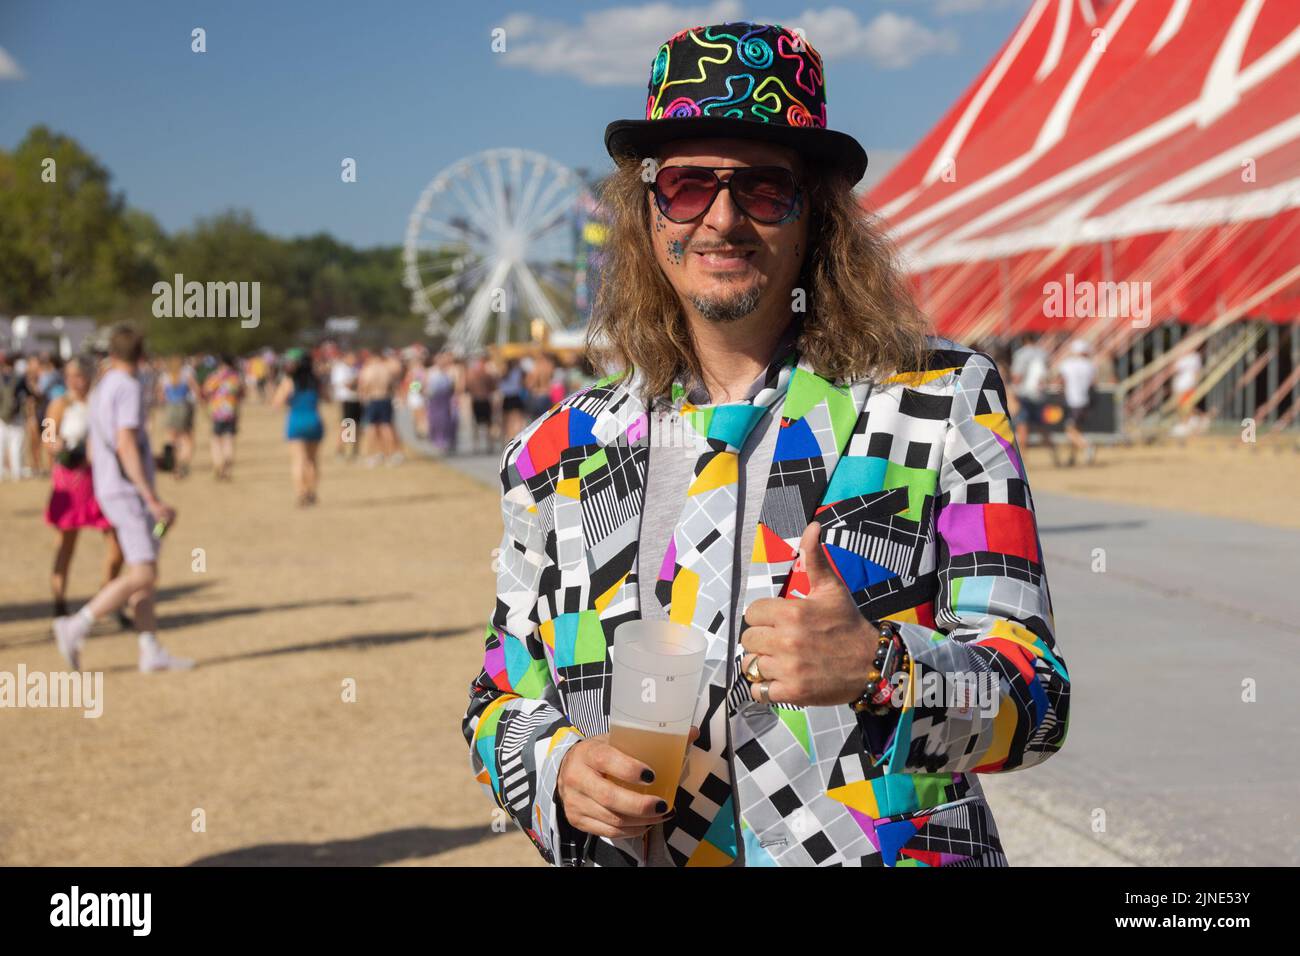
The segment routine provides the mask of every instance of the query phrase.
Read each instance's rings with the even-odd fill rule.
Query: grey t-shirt
[[[116,444],[118,429],[134,427],[146,480],[152,485],[154,478],[154,464],[147,432],[145,427],[143,386],[135,377],[119,369],[113,368],[104,374],[92,391],[89,401],[89,444],[91,452],[94,490],[98,499],[139,493],[122,472],[116,456]]]
[[[668,620],[668,614],[654,593],[670,540],[686,500],[698,455],[695,445],[670,445],[656,440],[658,436],[681,434],[684,426],[676,414],[666,407],[656,409],[649,414],[650,453],[647,467],[645,498],[640,526],[638,583],[642,618],[648,620]],[[756,424],[740,453],[739,476],[738,550],[733,568],[733,592],[732,621],[736,620],[736,602],[742,592],[740,582],[753,548],[757,525],[779,429],[773,424],[779,408],[769,408]],[[762,385],[761,376],[746,397],[752,397]]]
[[[655,594],[655,586],[668,545],[687,497],[688,490],[701,449],[693,443],[678,438],[689,430],[663,399],[648,413],[650,450],[647,467],[645,496],[640,524],[638,585],[642,620],[668,620],[668,615]],[[742,447],[739,460],[739,499],[737,551],[733,565],[731,618],[734,632],[738,629],[737,603],[744,592],[742,582],[752,554],[758,522],[779,428],[775,420],[780,411],[780,400],[765,411]],[[648,866],[670,866],[674,864],[662,846],[662,840],[651,840]],[[751,399],[762,389],[766,370],[752,382],[744,398]],[[697,389],[688,396],[698,404],[707,401],[708,396]],[[744,866],[743,844],[738,844],[738,854],[731,866]]]

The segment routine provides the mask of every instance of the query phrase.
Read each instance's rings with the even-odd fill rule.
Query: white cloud
[[[507,64],[543,74],[572,76],[589,85],[645,85],[652,60],[657,47],[675,33],[688,27],[746,19],[739,0],[719,0],[691,7],[659,3],[605,9],[585,14],[579,23],[569,23],[525,13],[510,14],[500,25],[505,30],[506,50],[502,57]],[[800,19],[753,17],[756,22],[778,22],[790,28],[802,28],[810,44],[828,59],[865,59],[885,69],[902,68],[929,54],[955,52],[959,41],[953,30],[934,31],[915,19],[885,10],[864,23],[853,10],[837,6],[805,11]]]
[[[830,7],[819,11],[808,10],[797,20],[785,23],[791,28],[802,28],[809,43],[828,60],[854,58],[867,60],[880,68],[895,69],[907,67],[922,57],[937,53],[953,53],[958,47],[958,35],[950,29],[939,31],[930,29],[915,19],[886,11],[880,13],[868,22],[861,22],[855,12],[843,7]]]
[[[1000,9],[1013,8],[1028,8],[1032,0],[905,0],[914,6],[922,2],[933,7],[934,12],[942,16],[986,12]],[[904,2],[904,0],[895,0],[895,2]]]
[[[0,47],[0,80],[20,80],[24,78],[25,74],[17,62],[7,52],[4,48]]]
[[[717,0],[697,6],[676,6],[665,2],[610,8],[585,14],[577,25],[528,14],[512,14],[502,22],[506,41],[505,62],[544,74],[573,76],[590,85],[645,85],[649,78],[650,66],[658,46],[681,29],[744,19],[740,0]]]

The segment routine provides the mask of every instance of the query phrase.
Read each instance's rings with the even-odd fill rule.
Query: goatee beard
[[[705,320],[718,323],[726,323],[738,320],[754,312],[758,307],[761,296],[761,290],[757,284],[751,284],[748,288],[728,297],[717,297],[707,298],[696,295],[690,297],[692,305]]]

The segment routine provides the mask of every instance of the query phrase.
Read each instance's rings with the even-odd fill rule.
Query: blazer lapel
[[[610,386],[609,394],[592,397],[588,412],[580,400],[571,410],[570,435],[583,434],[565,455],[556,489],[556,549],[564,594],[558,596],[565,611],[595,610],[610,641],[616,624],[641,617],[640,589],[631,578],[639,576],[639,541],[650,447],[648,412],[637,396],[638,377],[634,376]],[[872,388],[871,381],[832,382],[817,375],[801,358],[778,413],[781,422],[759,516],[745,517],[760,522],[745,577],[746,589],[738,614],[757,598],[783,596],[789,584],[799,589],[801,572],[790,578],[799,538],[824,498],[831,476],[849,443]],[[572,453],[580,445],[586,454]]]
[[[614,626],[641,616],[639,589],[635,580],[638,570],[638,545],[650,446],[647,412],[635,393],[639,378],[630,378],[611,386],[610,394],[601,397],[590,427],[595,443],[584,457],[575,455],[572,469],[571,500],[564,504],[574,510],[562,522],[557,513],[557,526],[573,537],[579,549],[570,554],[575,584],[581,584],[585,593],[582,607],[596,611],[605,631],[607,642],[612,643]]]
[[[872,383],[864,379],[845,383],[833,382],[819,376],[801,359],[781,409],[781,430],[776,442],[747,577],[747,587],[739,615],[757,598],[783,596],[788,588],[807,589],[806,577],[801,570],[792,578],[791,570],[801,535],[825,497],[830,478],[847,448],[872,389]]]

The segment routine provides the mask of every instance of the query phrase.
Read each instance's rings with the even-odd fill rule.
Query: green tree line
[[[121,193],[114,190],[109,170],[72,138],[38,125],[11,151],[0,150],[0,314],[91,315],[103,324],[126,318],[145,328],[154,352],[225,350],[242,353],[264,346],[282,347],[311,338],[333,314],[361,316],[362,339],[375,344],[421,338],[422,320],[410,314],[399,246],[357,249],[324,233],[285,240],[260,230],[250,212],[231,210],[198,220],[192,227],[169,235],[150,214],[129,207]],[[245,329],[236,318],[155,317],[153,283],[170,282],[178,272],[188,281],[260,281],[260,324]]]

